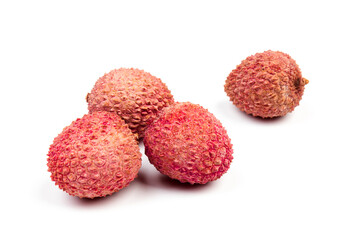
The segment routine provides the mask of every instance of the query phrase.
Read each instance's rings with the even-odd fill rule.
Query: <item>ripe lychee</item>
[[[181,182],[196,183],[203,184],[218,179],[229,169],[233,156],[232,145],[225,129],[220,122],[215,116],[201,106],[187,102],[183,103],[178,102],[164,109],[156,120],[146,129],[144,139],[145,153],[148,157],[150,162],[162,173]]]
[[[227,78],[225,85],[225,91],[235,105],[241,110],[254,116],[258,116],[264,118],[269,118],[283,116],[292,111],[298,106],[304,91],[304,86],[308,83],[307,79],[303,78],[299,67],[293,59],[287,54],[277,51],[273,51],[269,50],[262,53],[258,53],[247,58],[231,72]]]
[[[116,113],[125,120],[134,134],[141,138],[143,137],[145,128],[157,117],[159,111],[163,108],[168,106],[174,102],[173,96],[165,84],[158,78],[142,70],[130,68],[119,68],[111,71],[97,80],[92,90],[87,96],[88,108],[90,113],[97,111],[107,111]]]
[[[141,156],[140,149],[131,131],[122,119],[114,113],[104,112],[93,112],[95,113],[85,115],[73,122],[67,127],[55,138],[53,143],[50,147],[48,155],[48,170],[51,174],[51,178],[59,188],[71,195],[86,198],[102,197],[113,193],[125,187],[136,177],[141,165]]]

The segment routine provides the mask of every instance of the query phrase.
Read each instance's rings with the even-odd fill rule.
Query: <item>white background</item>
[[[0,1],[0,98],[1,110],[0,139],[1,239],[262,239],[347,239],[360,239],[360,190],[359,121],[360,65],[359,8],[354,1],[192,1]],[[234,151],[234,159],[228,172],[219,180],[202,186],[182,184],[160,175],[144,155],[139,177],[126,188],[109,197],[92,200],[82,200],[68,195],[52,183],[46,164],[47,152],[54,137],[75,119],[87,113],[86,95],[100,76],[114,68],[133,67],[143,69],[160,78],[166,83],[177,101],[188,101],[202,105],[220,119],[232,140]],[[290,115],[274,120],[263,120],[251,117],[235,109],[222,89],[228,74],[248,56],[268,49],[286,52],[294,58],[302,70],[303,76],[310,80],[299,106]]]

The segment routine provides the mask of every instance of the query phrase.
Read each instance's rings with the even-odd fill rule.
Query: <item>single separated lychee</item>
[[[262,53],[258,53],[247,58],[231,72],[227,78],[225,85],[225,91],[235,105],[241,110],[254,116],[258,116],[264,118],[269,118],[283,116],[292,111],[298,106],[304,91],[304,86],[308,83],[307,79],[303,78],[299,67],[293,59],[287,54],[277,51],[273,51],[269,50]]]
[[[165,84],[158,78],[142,70],[130,68],[119,68],[111,71],[97,80],[92,90],[87,96],[88,108],[90,113],[97,111],[105,111],[114,112],[124,119],[134,134],[141,138],[143,137],[145,128],[157,117],[159,111],[163,108],[168,106],[174,102],[173,96]]]
[[[131,131],[122,119],[114,113],[104,112],[93,112],[95,113],[85,115],[73,122],[67,127],[55,138],[53,143],[50,147],[48,155],[48,171],[51,172],[51,178],[59,188],[71,195],[86,198],[102,197],[113,193],[125,187],[136,177],[141,165],[141,156],[140,149]]]
[[[233,157],[232,145],[225,129],[220,122],[213,114],[199,105],[187,102],[185,103],[176,103],[164,109],[156,120],[146,129],[144,139],[145,153],[148,157],[150,162],[162,173],[181,182],[196,183],[203,184],[218,179],[228,170]]]

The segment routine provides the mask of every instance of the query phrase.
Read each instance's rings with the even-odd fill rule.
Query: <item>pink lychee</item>
[[[114,113],[104,112],[93,112],[95,113],[85,115],[73,122],[62,131],[54,140],[48,152],[48,170],[51,174],[51,178],[59,188],[71,195],[86,198],[102,197],[113,193],[125,187],[136,177],[141,165],[141,156],[140,149],[131,131],[121,118]]]
[[[217,118],[207,110],[199,105],[193,104],[188,102],[184,103],[179,102],[163,109],[159,117],[146,129],[144,139],[145,153],[148,157],[150,162],[162,173],[181,182],[196,183],[203,184],[218,179],[229,169],[233,156],[232,144],[225,129]]]

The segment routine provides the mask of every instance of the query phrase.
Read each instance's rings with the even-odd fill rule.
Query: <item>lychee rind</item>
[[[283,116],[292,111],[298,106],[304,92],[304,86],[308,83],[307,79],[303,78],[299,67],[293,59],[289,55],[282,52],[269,50],[262,53],[257,53],[243,60],[229,75],[226,80],[225,87],[225,91],[233,103],[241,110],[254,116],[258,116],[264,118],[269,118]]]
[[[207,110],[199,105],[187,102],[183,103],[178,102],[164,109],[156,120],[146,129],[144,139],[145,153],[148,157],[149,161],[162,173],[181,182],[204,184],[210,181],[213,181],[221,177],[229,168],[233,158],[233,151],[230,139],[225,129],[217,118]]]
[[[125,187],[136,177],[141,165],[141,156],[140,149],[131,131],[122,119],[114,113],[104,112],[93,112],[95,113],[85,115],[73,122],[62,131],[54,140],[49,150],[47,162],[48,170],[51,174],[51,178],[59,188],[73,196],[77,196],[81,198],[88,198],[103,197],[111,194]]]
[[[89,112],[102,111],[107,111],[116,113],[125,120],[134,134],[141,138],[143,137],[145,128],[156,118],[160,110],[174,103],[173,97],[170,91],[164,83],[158,78],[142,70],[130,68],[119,68],[111,71],[98,79],[93,88],[86,98],[88,105]]]

